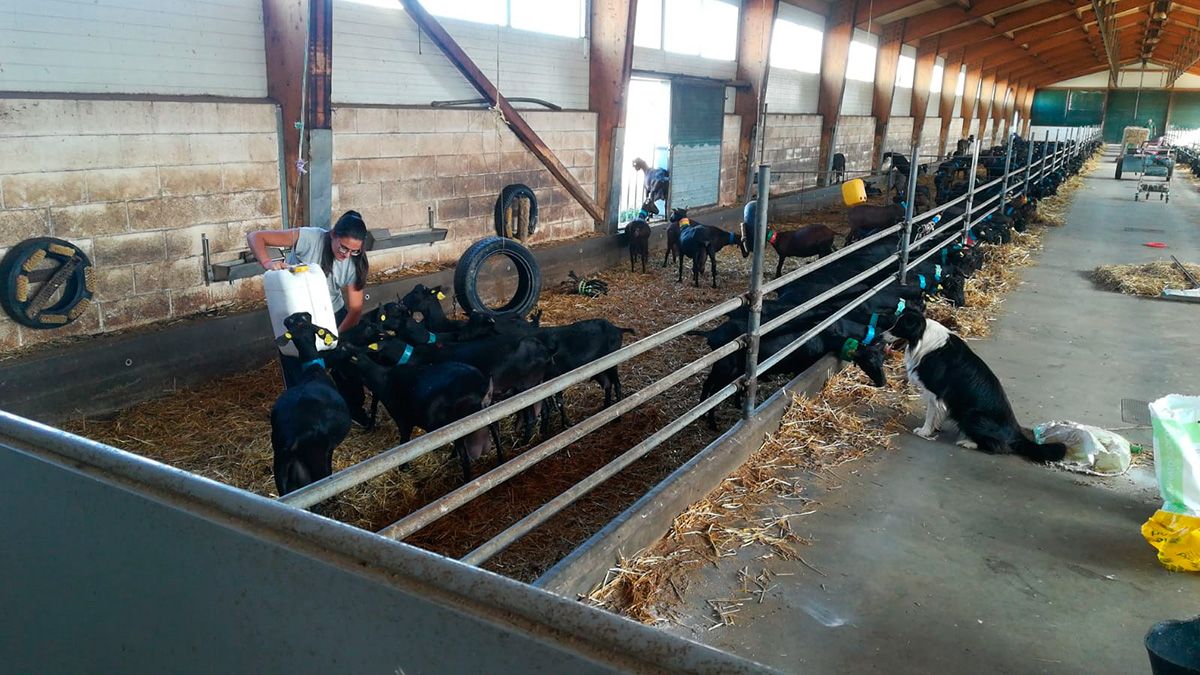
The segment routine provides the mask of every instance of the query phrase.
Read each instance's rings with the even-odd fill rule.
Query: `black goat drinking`
[[[316,347],[315,340],[333,339],[330,331],[312,324],[310,313],[295,313],[284,320],[286,332],[276,341],[281,345],[291,342],[295,344],[303,365],[301,380],[278,397],[271,410],[273,469],[278,495],[284,495],[332,474],[332,453],[350,431],[350,411],[326,370],[324,361]]]
[[[649,251],[649,242],[651,234],[650,226],[643,220],[636,219],[627,224],[625,231],[629,247],[629,253],[631,272],[634,272],[635,261],[640,257],[642,266],[642,272],[645,274]]]

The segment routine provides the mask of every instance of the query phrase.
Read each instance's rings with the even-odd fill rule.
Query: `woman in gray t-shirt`
[[[344,332],[358,323],[363,309],[364,291],[369,271],[369,266],[364,246],[368,235],[364,220],[358,212],[352,210],[344,213],[330,230],[314,227],[306,227],[251,232],[247,236],[248,245],[260,264],[267,270],[282,269],[295,264],[319,265],[326,276],[339,333]],[[291,386],[300,378],[300,360],[280,354],[286,385]],[[286,260],[272,260],[267,252],[267,246],[291,249]]]

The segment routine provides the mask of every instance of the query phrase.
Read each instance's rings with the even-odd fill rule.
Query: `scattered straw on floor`
[[[1091,276],[1095,283],[1105,289],[1127,294],[1154,297],[1161,296],[1164,288],[1186,289],[1191,287],[1191,283],[1175,264],[1168,258],[1148,263],[1111,265],[1100,266],[1094,269]],[[1195,278],[1200,278],[1200,265],[1189,263],[1183,264]]]
[[[792,520],[814,513],[815,505],[803,494],[806,477],[891,446],[891,430],[870,419],[861,394],[866,385],[857,370],[846,370],[831,380],[818,398],[794,397],[777,432],[769,435],[763,446],[716,489],[675,518],[668,535],[644,554],[622,560],[586,601],[648,624],[672,619],[671,606],[683,599],[689,584],[687,572],[735,553],[746,546],[760,546],[778,558],[803,561],[799,548],[810,543],[792,531]],[[746,572],[742,573],[745,597],[708,601],[714,615],[714,628],[735,623],[736,608],[746,601],[760,600],[770,586],[770,570],[755,577],[757,589],[746,588]],[[764,513],[762,508],[778,499],[796,504],[788,514]],[[880,402],[887,394],[878,394]]]

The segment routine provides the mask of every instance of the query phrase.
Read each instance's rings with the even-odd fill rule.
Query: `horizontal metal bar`
[[[975,192],[977,193],[983,190],[989,189],[991,187],[997,184],[1002,180],[1003,180],[1003,176],[994,179],[982,185],[975,185]]]
[[[534,511],[463,557],[460,561],[472,565],[479,565],[502,551],[521,537],[533,530],[590,491],[654,449],[738,391],[739,387],[736,382],[726,386],[669,424]]]
[[[565,389],[654,348],[662,345],[707,322],[720,317],[745,305],[746,297],[740,296],[725,301],[711,308],[609,354],[588,364],[540,384],[518,395],[490,406],[451,425],[425,434],[409,442],[383,452],[280,498],[282,502],[302,508],[307,508],[454,441],[474,431],[512,415]]]
[[[972,214],[975,215],[976,210],[981,210],[985,208],[993,203],[998,201],[1001,196],[997,194],[982,203],[977,205],[973,205]]]
[[[401,540],[519,474],[523,471],[606,424],[683,381],[724,357],[743,348],[743,336],[728,343],[610,406],[481,476],[445,495],[379,531],[380,535]]]
[[[930,240],[961,222],[965,214],[956,217],[942,224],[930,233],[919,238],[910,244],[910,250],[916,250]],[[916,265],[910,261],[910,268]]]
[[[890,256],[885,260],[841,283],[832,287],[760,326],[760,333],[765,335],[793,319],[814,308],[863,280],[881,271],[892,264],[898,264],[898,257]]]
[[[961,232],[954,232],[943,240],[938,244],[932,247],[927,251],[913,259],[909,265],[915,267],[935,254],[945,246],[950,244],[961,236]]]
[[[764,294],[774,291],[781,287],[801,278],[825,266],[843,258],[856,251],[901,230],[901,225],[894,225],[861,240],[855,242],[828,255],[773,280],[763,284],[762,290]]]
[[[801,346],[847,314],[872,297],[882,289],[895,282],[895,278],[889,278],[880,282],[856,298],[792,342],[764,361],[760,363],[759,370],[761,374],[768,371]]]
[[[927,216],[931,217],[955,205],[965,201],[967,194],[965,193],[958,197],[935,207],[919,215],[919,217],[923,218]]]

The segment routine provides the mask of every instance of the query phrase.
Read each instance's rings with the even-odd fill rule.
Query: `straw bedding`
[[[1126,294],[1153,297],[1160,297],[1164,288],[1186,289],[1191,287],[1191,283],[1170,259],[1161,259],[1150,263],[1110,265],[1100,266],[1094,269],[1091,275],[1094,282],[1102,288]],[[1200,265],[1184,262],[1185,266],[1194,277],[1200,278]]]

